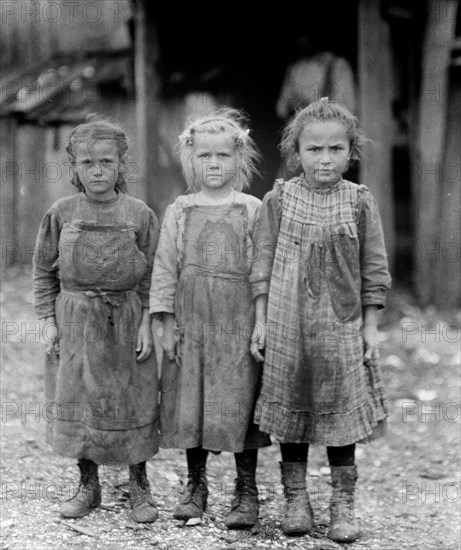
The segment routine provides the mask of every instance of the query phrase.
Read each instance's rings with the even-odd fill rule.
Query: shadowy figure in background
[[[328,97],[330,101],[335,101],[345,106],[352,114],[356,114],[357,102],[357,93],[353,70],[350,64],[346,58],[338,56],[330,51],[319,51],[320,40],[313,34],[309,36],[299,36],[296,41],[299,57],[287,69],[276,105],[277,116],[286,124],[296,112],[322,97]],[[295,175],[282,161],[278,177],[288,179]]]

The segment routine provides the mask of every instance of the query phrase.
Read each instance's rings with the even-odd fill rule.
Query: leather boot
[[[156,521],[158,517],[157,507],[150,492],[150,486],[146,472],[146,462],[142,462],[137,464],[129,466],[129,487],[131,506],[132,509],[131,516],[134,521],[140,523],[152,523]]]
[[[225,525],[230,529],[242,529],[252,527],[258,521],[259,507],[258,491],[255,480],[257,460],[257,450],[248,450],[241,453],[235,453],[235,457],[237,473],[237,477],[235,481],[235,491],[231,509],[225,521]]]
[[[313,512],[310,503],[306,485],[307,462],[281,462],[282,481],[286,503],[285,515],[282,521],[282,529],[284,534],[294,536],[308,533],[312,530],[313,522]]]
[[[100,505],[101,501],[101,489],[98,477],[98,465],[92,461],[87,459],[78,459],[78,465],[80,472],[80,481],[79,486],[75,495],[61,506],[60,513],[61,517],[68,518],[78,518],[83,517],[90,513],[92,509]]]
[[[206,509],[207,505],[208,492],[206,474],[206,466],[203,464],[189,464],[188,480],[185,493],[181,501],[175,510],[173,515],[175,519],[187,520],[193,518],[201,518]]]
[[[354,517],[354,502],[355,486],[358,478],[357,471],[357,467],[355,466],[331,466],[331,473],[333,492],[330,504],[330,524],[328,536],[331,539],[338,542],[352,542],[356,540],[359,534],[359,527],[357,522]]]

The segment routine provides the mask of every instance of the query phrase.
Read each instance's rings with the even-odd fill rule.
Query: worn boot
[[[129,487],[131,506],[132,509],[131,516],[134,521],[140,523],[152,523],[156,521],[158,517],[158,513],[157,508],[150,491],[150,486],[146,472],[146,462],[142,462],[137,464],[129,466]]]
[[[206,509],[207,505],[208,492],[206,474],[206,466],[202,463],[196,464],[188,464],[188,480],[185,493],[181,501],[175,510],[173,515],[176,519],[187,520],[194,518],[201,518]]]
[[[354,517],[354,497],[356,481],[358,477],[357,472],[357,467],[355,466],[331,466],[331,475],[333,488],[333,492],[330,505],[330,524],[328,536],[331,539],[338,542],[352,542],[356,540],[359,534],[359,527]]]
[[[225,525],[230,529],[242,529],[252,527],[258,521],[259,507],[259,502],[255,476],[256,475],[257,455],[257,450],[250,450],[240,453],[235,453],[235,457],[237,473],[237,477],[235,481],[235,491],[231,509],[225,521]]]
[[[313,522],[313,514],[308,495],[306,485],[307,462],[281,462],[282,481],[286,503],[285,515],[282,521],[282,529],[284,534],[294,536],[308,533],[312,530]]]
[[[76,494],[62,505],[60,511],[61,517],[68,518],[78,518],[83,517],[90,513],[92,509],[100,505],[101,501],[101,489],[98,477],[98,465],[92,461],[87,459],[79,459],[78,464],[80,471],[80,483]]]

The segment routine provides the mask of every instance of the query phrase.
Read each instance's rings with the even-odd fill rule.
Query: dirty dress
[[[174,313],[177,341],[175,361],[164,361],[161,379],[160,446],[168,448],[192,448],[200,446],[207,450],[236,452],[270,445],[268,434],[262,434],[253,423],[254,406],[259,388],[261,369],[248,351],[254,319],[254,309],[248,277],[253,253],[252,233],[261,202],[255,197],[234,191],[223,202],[212,202],[200,193],[178,197],[166,210],[153,271],[150,299],[150,313]]]
[[[268,293],[267,334],[262,387],[255,411],[255,420],[263,431],[273,435],[282,442],[343,446],[376,437],[382,433],[387,415],[387,404],[379,363],[365,365],[363,359],[362,308],[368,304],[383,308],[390,281],[380,218],[376,202],[367,187],[342,180],[327,188],[315,187],[302,176],[287,181],[277,180],[273,190],[265,195],[255,234],[255,244],[262,254],[254,261],[251,279],[253,297]]]
[[[90,459],[99,464],[131,464],[144,461],[158,452],[158,380],[155,353],[141,363],[136,362],[137,335],[143,307],[148,307],[148,294],[154,254],[159,232],[155,215],[141,200],[122,194],[103,202],[90,200],[83,192],[57,201],[44,216],[38,234],[34,260],[34,288],[36,312],[39,318],[55,315],[59,339],[59,359],[54,362],[49,349],[45,376],[47,439],[56,453],[63,456]]]

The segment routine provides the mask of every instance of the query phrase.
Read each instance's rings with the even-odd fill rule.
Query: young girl
[[[98,478],[98,464],[129,464],[132,517],[136,522],[154,522],[157,517],[156,506],[150,493],[145,461],[158,452],[157,411],[157,371],[148,311],[148,295],[154,254],[158,238],[158,225],[154,213],[141,201],[126,195],[124,167],[128,144],[125,133],[111,122],[90,117],[87,122],[72,129],[66,149],[73,167],[72,182],[80,192],[53,203],[41,222],[34,259],[34,290],[38,317],[45,319],[48,339],[56,339],[54,348],[59,355],[59,366],[53,371],[53,362],[48,360],[46,395],[55,405],[55,414],[47,425],[47,440],[59,455],[77,458],[81,476],[78,490],[75,496],[62,505],[62,517],[83,517],[101,503],[101,490]]]
[[[174,517],[183,520],[201,516],[207,505],[206,463],[208,452],[229,451],[235,453],[237,475],[234,502],[225,523],[230,528],[246,528],[256,523],[258,516],[258,496],[255,478],[258,448],[270,444],[269,436],[260,433],[252,421],[255,401],[260,379],[260,369],[249,352],[249,340],[254,320],[254,311],[248,277],[252,254],[252,232],[262,201],[239,190],[249,186],[259,155],[240,112],[233,109],[224,109],[193,121],[180,136],[180,154],[183,171],[191,193],[177,198],[166,210],[153,271],[150,299],[150,313],[162,314],[163,327],[162,348],[169,361],[162,372],[160,421],[161,427],[161,447],[187,449],[188,481],[185,496],[174,512]]]
[[[312,527],[313,516],[306,488],[308,444],[326,445],[330,465],[333,488],[330,510],[329,538],[344,542],[356,540],[359,531],[353,515],[354,495],[357,473],[354,459],[355,443],[374,438],[382,432],[387,412],[378,359],[377,311],[383,307],[390,282],[380,218],[376,202],[367,187],[346,181],[342,177],[350,162],[358,158],[362,139],[355,117],[344,107],[323,97],[297,113],[284,130],[281,149],[291,168],[302,168],[302,175],[288,181],[278,180],[273,189],[265,195],[254,241],[260,254],[254,263],[250,280],[256,305],[256,322],[250,350],[257,361],[264,361],[262,389],[256,407],[255,418],[261,430],[274,435],[281,443],[281,467],[286,505],[282,528],[289,535],[308,533]]]

